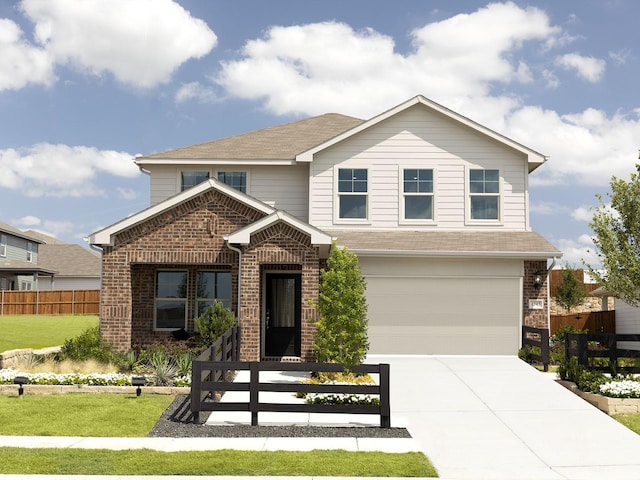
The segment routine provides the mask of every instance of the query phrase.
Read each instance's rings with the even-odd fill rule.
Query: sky
[[[86,246],[83,237],[149,206],[149,179],[132,163],[135,156],[176,148],[330,112],[367,119],[420,94],[548,156],[548,161],[529,176],[531,227],[565,253],[563,261],[578,268],[585,262],[597,268],[589,224],[601,193],[606,198],[612,176],[626,179],[635,171],[640,145],[640,31],[637,27],[640,5],[636,0],[523,1],[377,0],[4,0],[0,2],[0,220],[23,230],[32,229]]]

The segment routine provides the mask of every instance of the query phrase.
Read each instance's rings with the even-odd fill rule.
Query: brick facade
[[[170,210],[120,232],[115,236],[114,246],[104,246],[101,309],[101,331],[104,339],[113,345],[115,351],[126,351],[171,338],[171,332],[154,330],[155,290],[156,271],[163,269],[180,269],[188,272],[187,296],[187,331],[193,332],[196,313],[196,272],[203,269],[230,271],[232,279],[232,311],[237,312],[239,255],[225,244],[223,237],[262,218],[265,214],[214,190],[209,190]],[[289,226],[281,221],[253,235],[251,244],[243,248],[240,296],[241,360],[259,360],[261,355],[260,342],[262,319],[262,298],[264,273],[268,271],[294,271],[302,275],[301,338],[301,352],[304,360],[313,359],[312,347],[315,311],[309,304],[309,300],[317,300],[320,264],[318,249],[311,245],[309,236]]]
[[[541,328],[549,328],[549,284],[548,279],[545,273],[547,266],[546,260],[525,260],[524,265],[523,290],[523,325]],[[542,300],[543,304],[543,309],[533,309],[529,308],[529,300]],[[542,283],[538,289],[534,285],[535,276],[537,272],[542,272],[541,277]]]

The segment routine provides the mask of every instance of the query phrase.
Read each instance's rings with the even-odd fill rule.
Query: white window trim
[[[212,173],[210,169],[202,168],[181,168],[177,170],[176,187],[176,192],[182,192],[182,173],[205,172],[209,173],[209,178],[212,179]]]
[[[503,225],[504,199],[504,191],[503,186],[504,180],[502,175],[502,171],[498,168],[494,168],[474,166],[468,166],[465,171],[465,224],[475,226],[484,225],[499,226]],[[480,194],[470,192],[470,170],[498,170],[499,186],[499,190],[498,194]],[[498,204],[498,219],[471,219],[471,196],[497,196],[499,197]]]
[[[26,261],[29,263],[33,263],[33,243],[28,241],[26,245]]]
[[[406,165],[400,165],[398,170],[399,214],[399,225],[437,225],[437,210],[436,206],[437,196],[437,172],[435,168],[421,168],[420,166]],[[429,194],[408,194],[412,196],[430,195],[432,198],[432,219],[405,219],[405,204],[404,199],[405,195],[404,188],[404,169],[416,170],[431,170],[433,177],[433,191]]]
[[[0,257],[6,257],[7,255],[7,247],[8,239],[7,235],[3,234],[0,234]]]
[[[334,192],[333,197],[333,223],[337,225],[368,225],[371,223],[370,218],[371,206],[371,170],[369,167],[356,165],[335,165],[333,172],[333,188]],[[365,195],[366,197],[366,218],[361,219],[349,218],[340,218],[340,195],[363,195],[363,192],[357,192],[353,193],[349,192],[339,192],[339,169],[362,169],[367,171],[367,191]]]
[[[163,269],[156,269],[154,275],[153,318],[153,331],[173,331],[178,329],[187,327],[187,321],[189,314],[189,298],[184,298],[185,304],[185,315],[182,327],[158,328],[157,324],[157,300],[184,300],[181,298],[171,298],[157,297],[157,274],[160,272],[185,272],[187,275],[187,292],[188,294],[189,271],[184,269]]]
[[[218,179],[218,173],[229,173],[240,172],[245,173],[245,177],[246,189],[245,194],[249,195],[251,190],[250,186],[251,182],[250,183],[251,178],[250,169],[228,168],[223,169],[219,169],[215,171],[213,178]]]

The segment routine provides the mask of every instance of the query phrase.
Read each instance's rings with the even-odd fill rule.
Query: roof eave
[[[520,259],[541,259],[558,258],[562,257],[563,253],[558,251],[542,251],[526,252],[504,251],[473,251],[421,250],[399,250],[377,249],[361,249],[349,247],[350,251],[360,256],[397,256],[420,257],[446,257],[469,258],[497,258]]]

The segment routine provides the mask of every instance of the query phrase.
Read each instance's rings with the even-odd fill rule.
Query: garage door
[[[520,277],[472,277],[440,276],[432,277],[384,275],[366,275],[368,297],[370,353],[389,354],[516,354],[520,344],[521,292]]]

